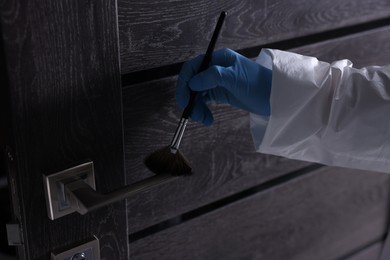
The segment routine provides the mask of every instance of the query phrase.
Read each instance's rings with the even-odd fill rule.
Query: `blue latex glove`
[[[272,76],[272,71],[241,55],[229,49],[224,48],[213,53],[209,68],[198,74],[196,74],[203,58],[203,54],[197,57],[184,63],[178,78],[176,93],[176,100],[179,107],[183,109],[188,104],[190,93],[189,88],[195,91],[199,92],[191,116],[192,120],[200,122],[206,125],[211,125],[214,119],[211,112],[207,106],[207,103],[212,102],[219,104],[229,104],[234,106],[260,115],[269,116],[270,112],[270,95]]]

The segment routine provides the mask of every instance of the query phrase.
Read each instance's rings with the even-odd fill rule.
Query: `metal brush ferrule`
[[[188,119],[185,118],[181,118],[179,122],[178,126],[176,130],[173,138],[170,145],[171,153],[176,154],[177,150],[178,150],[184,133],[186,126],[188,122]]]

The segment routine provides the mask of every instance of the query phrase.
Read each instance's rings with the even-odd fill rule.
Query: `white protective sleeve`
[[[289,52],[267,49],[263,49],[256,61],[272,70],[272,87],[270,100],[271,106],[271,115],[268,119],[251,113],[250,118],[252,135],[257,151],[264,153],[282,156],[289,158],[320,163],[328,165],[370,170],[390,173],[390,66],[379,67],[375,66],[358,69],[352,67],[352,63],[348,60],[342,60],[331,63],[322,62],[313,57],[304,56]]]

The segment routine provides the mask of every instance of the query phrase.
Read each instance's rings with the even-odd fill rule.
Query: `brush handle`
[[[184,110],[178,126],[176,130],[173,138],[170,145],[170,150],[173,155],[178,151],[185,129],[189,118],[191,114],[196,100],[197,92],[190,90],[190,97],[188,105],[186,106]],[[227,14],[226,12],[221,12],[213,34],[205,55],[203,59],[200,67],[198,73],[203,71],[207,69],[210,63],[216,42],[222,27],[225,18]]]
[[[209,44],[205,55],[203,59],[200,67],[197,73],[199,73],[207,69],[209,66],[216,43],[223,24],[225,18],[227,14],[227,12],[223,11],[220,15],[212,36],[211,40]],[[190,90],[190,97],[188,105],[185,108],[182,114],[182,118],[187,119],[189,118],[192,112],[195,102],[197,96],[197,92]]]

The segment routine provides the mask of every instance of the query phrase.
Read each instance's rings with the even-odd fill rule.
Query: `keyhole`
[[[86,253],[83,252],[76,254],[70,259],[73,260],[84,260],[86,259],[85,254]]]

